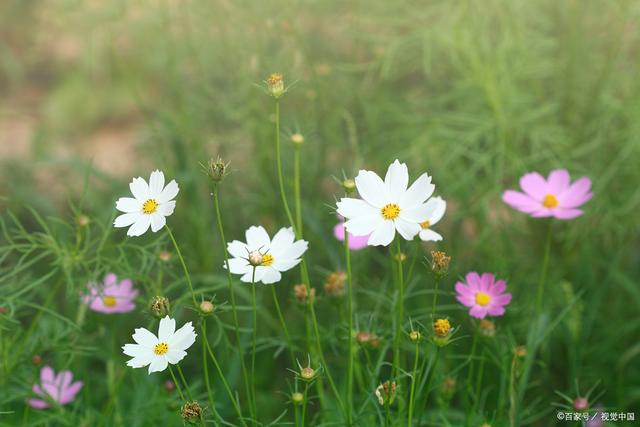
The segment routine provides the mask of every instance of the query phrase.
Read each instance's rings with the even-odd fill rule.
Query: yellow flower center
[[[398,217],[400,213],[400,206],[394,203],[391,203],[386,205],[381,209],[382,216],[387,220],[392,220]]]
[[[143,205],[142,209],[144,214],[150,214],[155,213],[158,207],[158,202],[154,199],[148,199]]]
[[[485,306],[490,303],[491,299],[490,295],[484,292],[477,292],[475,296],[475,300],[478,305]]]
[[[274,260],[273,256],[270,254],[264,254],[262,258],[261,266],[270,266],[273,264]]]
[[[156,344],[154,348],[154,353],[157,355],[163,355],[167,353],[169,349],[168,343],[162,342],[157,344]]]
[[[430,221],[426,220],[428,221],[421,222],[420,225],[422,229],[427,229],[429,228],[431,224],[430,225]]]
[[[543,202],[543,206],[550,209],[557,207],[559,203],[557,199],[554,195],[550,194],[549,194],[544,197]]]
[[[108,307],[112,307],[116,306],[117,302],[116,298],[112,296],[104,296],[102,299],[104,305]]]
[[[434,324],[433,328],[436,336],[441,337],[445,337],[449,334],[451,330],[451,326],[449,321],[447,320],[449,319],[437,319],[434,323]]]

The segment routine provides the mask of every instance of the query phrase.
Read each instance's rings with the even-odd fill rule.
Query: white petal
[[[289,228],[281,228],[276,234],[271,241],[270,248],[270,253],[275,257],[280,254],[284,252],[287,248],[293,244],[295,237],[293,230],[290,226]]]
[[[168,364],[166,357],[161,356],[159,357],[155,357],[149,366],[149,367],[148,373],[151,374],[153,372],[159,372],[163,371],[167,368]]]
[[[279,282],[281,279],[281,273],[274,268],[270,267],[268,268],[267,268],[262,278],[261,279],[262,283],[266,284],[270,284]]]
[[[194,331],[193,327],[192,322],[188,322],[173,334],[168,341],[169,349],[184,350],[188,349],[195,342],[197,334]]]
[[[393,221],[387,220],[381,223],[375,231],[371,235],[368,241],[368,245],[373,246],[388,246],[393,240],[395,236],[395,227]]]
[[[380,212],[375,212],[374,214],[358,217],[356,217],[345,222],[344,225],[348,232],[355,236],[365,236],[370,234],[381,225],[381,223],[385,221]]]
[[[259,267],[255,267],[255,283],[256,283],[260,282],[265,273],[267,269],[267,267],[261,266],[257,266]],[[253,269],[243,275],[240,280],[247,283],[252,283],[252,277],[254,274]]]
[[[265,229],[261,226],[252,226],[245,232],[247,244],[250,250],[268,250],[270,243],[270,239]]]
[[[399,201],[399,204],[408,208],[425,202],[433,193],[435,189],[435,185],[431,184],[432,178],[426,173],[424,173],[414,182],[404,194]]]
[[[408,240],[412,240],[419,232],[421,228],[419,224],[415,222],[412,222],[399,218],[394,221],[396,229],[404,239]]]
[[[283,250],[280,255],[283,259],[287,260],[300,258],[308,248],[308,242],[303,240],[299,240]]]
[[[158,203],[165,203],[174,199],[177,195],[179,191],[179,187],[176,181],[172,179],[167,185],[161,192],[158,196]]]
[[[151,228],[153,232],[157,232],[158,231],[164,227],[166,223],[166,219],[165,216],[161,215],[161,214],[157,212],[151,215],[150,214],[151,220]]]
[[[144,328],[136,328],[132,337],[135,342],[139,344],[144,347],[153,348],[158,342],[158,338],[153,333],[148,330]]]
[[[114,223],[114,227],[118,228],[122,227],[126,227],[131,225],[137,221],[143,214],[139,213],[128,213],[120,215],[115,219]]]
[[[337,213],[343,217],[347,219],[368,215],[372,215],[374,213],[379,213],[380,209],[373,206],[361,199],[347,198],[342,198],[337,204]]]
[[[141,202],[134,198],[126,197],[122,197],[117,200],[116,205],[116,209],[122,212],[128,213],[139,212],[142,210]]]
[[[233,258],[229,260],[230,272],[234,274],[244,274],[251,270],[252,266],[248,263],[247,259],[237,258]],[[223,268],[226,268],[226,263],[223,263]]]
[[[287,271],[299,264],[301,261],[301,259],[289,259],[291,260],[280,259],[276,258],[272,267],[281,272]]]
[[[426,203],[418,205],[408,208],[401,208],[400,214],[400,218],[404,219],[411,222],[419,223],[428,220],[434,213],[438,203],[433,201],[435,199],[431,199]]]
[[[137,357],[148,353],[149,349],[145,347],[138,344],[125,344],[122,348],[124,354],[128,356],[135,357]]]
[[[137,218],[135,223],[131,226],[127,232],[127,236],[139,236],[145,233],[149,228],[151,223],[151,219],[149,215],[143,214]]]
[[[440,241],[444,238],[438,233],[430,229],[424,229],[420,231],[419,236],[422,241]]]
[[[161,319],[159,324],[158,341],[161,342],[168,342],[171,337],[174,333],[175,329],[175,319],[170,318],[168,315]]]
[[[360,170],[358,175],[356,176],[355,181],[359,194],[367,203],[377,208],[381,208],[388,203],[389,197],[386,185],[378,175],[372,171]]]
[[[146,181],[142,177],[138,177],[133,179],[131,183],[129,184],[131,192],[135,198],[142,202],[144,202],[149,199],[149,188]]]
[[[141,354],[127,361],[127,365],[134,368],[140,368],[148,365],[154,360],[155,354],[150,350],[146,350],[144,354]]]
[[[246,244],[237,240],[235,240],[227,244],[227,252],[233,257],[240,258],[244,257],[246,258],[249,252]]]
[[[166,355],[166,360],[167,358],[168,363],[175,364],[176,364],[182,360],[187,354],[185,351],[181,350],[169,350]]]
[[[431,215],[429,219],[430,225],[433,225],[440,221],[444,214],[446,210],[446,201],[439,197],[435,197],[430,200],[433,200],[437,203],[434,211]]]
[[[407,189],[409,176],[408,175],[408,169],[405,163],[401,163],[396,159],[388,168],[385,178],[385,183],[387,187],[391,201],[398,201],[400,197],[404,194]]]
[[[159,206],[158,207],[157,213],[162,215],[166,217],[172,215],[175,209],[176,203],[175,199],[171,201],[165,202],[160,202]]]
[[[149,185],[150,198],[157,199],[160,195],[164,187],[164,183],[165,179],[163,171],[155,170],[150,174]]]

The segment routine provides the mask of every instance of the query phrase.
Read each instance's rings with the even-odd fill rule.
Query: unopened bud
[[[446,255],[446,253],[441,251],[431,251],[431,258],[432,256],[431,266],[433,273],[437,276],[443,277],[447,274],[451,257]]]
[[[346,194],[352,194],[356,189],[356,185],[354,180],[352,179],[347,179],[349,178],[342,180],[342,186]]]
[[[201,314],[205,315],[209,315],[213,313],[216,307],[215,306],[211,301],[205,300],[200,303],[199,308]]]
[[[487,337],[494,337],[496,333],[495,323],[493,321],[486,319],[481,319],[479,323],[479,330],[481,334]]]
[[[419,331],[412,330],[414,331],[410,331],[409,336],[410,341],[415,342],[416,342],[420,341],[421,337],[421,335]]]
[[[89,225],[90,223],[90,218],[86,215],[82,214],[77,217],[77,224],[81,227],[85,227]]]
[[[394,258],[395,260],[401,263],[407,260],[406,254],[405,254],[401,252],[396,254],[395,253]]]
[[[158,318],[162,318],[170,314],[170,303],[167,297],[160,296],[156,296],[152,298],[152,299],[149,305],[149,310],[154,316]]]
[[[587,398],[583,397],[577,397],[573,402],[573,406],[574,410],[581,412],[587,411],[589,408],[589,403]]]
[[[31,360],[33,365],[39,365],[42,363],[42,359],[40,355],[33,355]]]
[[[227,173],[228,167],[228,163],[226,163],[219,157],[216,159],[210,159],[208,163],[207,172],[208,175],[214,183],[218,183],[223,180]]]
[[[264,255],[257,250],[253,250],[255,251],[251,251],[248,255],[248,260],[251,265],[255,267],[259,266],[263,263],[264,259]]]
[[[342,272],[335,272],[330,274],[326,281],[324,285],[324,290],[327,295],[332,298],[342,298],[345,294],[345,287],[346,273]]]
[[[159,254],[159,259],[164,262],[168,262],[171,260],[172,256],[171,252],[167,251],[161,251]]]
[[[303,135],[299,133],[293,133],[290,138],[291,142],[295,145],[302,145],[305,141],[305,139]]]
[[[315,293],[315,288],[311,288],[308,292],[306,284],[299,284],[294,286],[294,295],[298,303],[304,305],[314,302],[316,291]]]
[[[302,393],[298,392],[294,392],[291,396],[291,401],[296,405],[301,405],[304,401],[304,396]]]
[[[182,406],[181,411],[181,415],[184,421],[191,424],[195,424],[201,421],[202,415],[202,409],[197,401],[190,401],[192,402],[187,402]]]
[[[273,73],[268,76],[266,80],[267,90],[270,95],[276,99],[280,98],[286,91],[282,74],[278,73]]]
[[[527,352],[527,350],[525,346],[524,345],[520,345],[515,348],[514,352],[517,357],[522,358],[526,356]]]

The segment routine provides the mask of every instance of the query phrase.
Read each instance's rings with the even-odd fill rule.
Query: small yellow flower
[[[449,335],[451,331],[451,327],[450,323],[448,319],[437,319],[434,323],[434,331],[435,335],[442,338],[447,336]]]

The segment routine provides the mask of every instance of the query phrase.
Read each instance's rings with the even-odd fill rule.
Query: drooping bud
[[[375,391],[375,394],[377,397],[380,405],[383,406],[391,405],[395,399],[397,392],[397,387],[395,382],[386,381],[378,386]]]
[[[439,277],[443,277],[447,274],[451,257],[446,255],[446,253],[441,251],[431,251],[431,267],[432,271],[435,275]]]
[[[295,133],[291,135],[290,139],[293,144],[299,146],[303,144],[304,144],[305,140],[304,136],[302,134],[298,133]]]
[[[278,73],[271,73],[267,78],[265,82],[267,86],[267,90],[270,95],[276,99],[280,98],[286,91],[282,74]]]
[[[219,156],[215,160],[212,158],[209,160],[207,168],[207,173],[210,178],[214,183],[218,183],[222,181],[226,175],[228,171],[228,167],[229,163],[224,162]]]
[[[201,407],[197,401],[191,401],[184,404],[181,409],[181,415],[184,421],[191,424],[196,424],[201,420],[202,416],[202,412],[203,412]]]
[[[161,296],[156,296],[152,298],[152,299],[149,305],[149,310],[153,316],[158,318],[162,318],[170,314],[170,303],[168,298]]]

